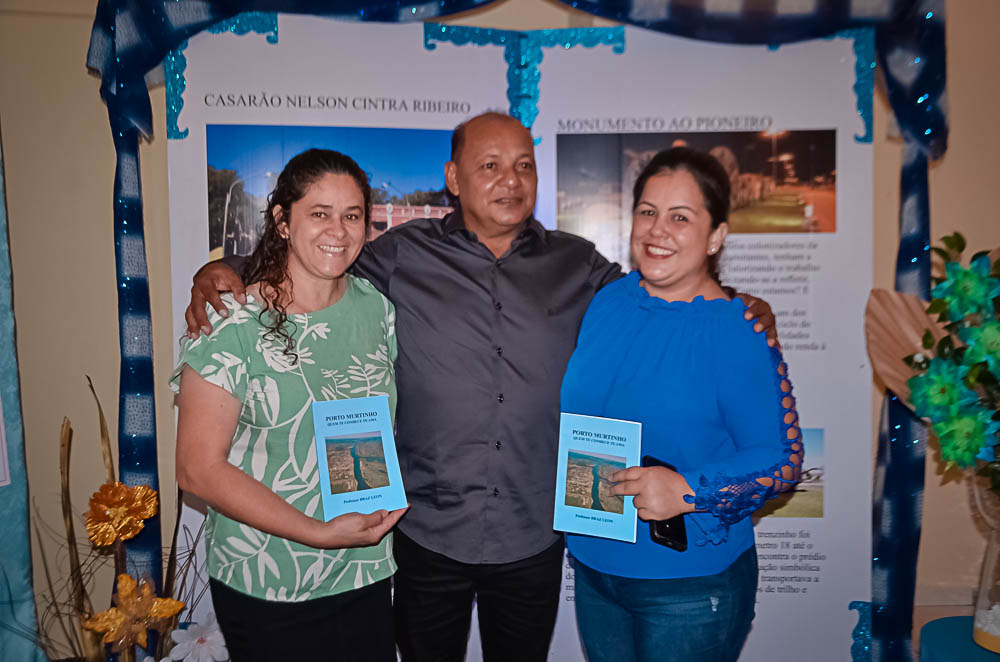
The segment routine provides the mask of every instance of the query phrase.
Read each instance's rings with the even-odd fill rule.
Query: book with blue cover
[[[572,533],[596,536],[631,542],[636,540],[637,515],[632,496],[617,496],[610,493],[612,485],[609,477],[616,472],[640,464],[641,424],[636,422],[566,413],[560,415],[560,428],[554,520],[554,529]]]
[[[352,512],[368,514],[381,509],[394,510],[407,505],[394,442],[393,427],[387,396],[368,397],[314,402],[312,408],[324,521],[328,521],[339,515]]]

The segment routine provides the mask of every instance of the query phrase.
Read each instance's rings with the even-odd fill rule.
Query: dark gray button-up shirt
[[[398,526],[421,546],[465,563],[502,563],[525,559],[559,540],[552,523],[555,484],[560,384],[586,308],[597,289],[621,276],[620,267],[603,258],[589,241],[566,233],[547,230],[532,218],[504,256],[498,259],[466,229],[459,211],[441,220],[419,219],[395,228],[366,246],[353,268],[395,303],[398,346],[396,373],[398,390],[397,449],[410,509]]]

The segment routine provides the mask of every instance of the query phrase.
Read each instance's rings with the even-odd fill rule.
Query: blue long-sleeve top
[[[740,300],[696,298],[693,302],[669,302],[649,295],[640,285],[640,274],[636,271],[600,290],[587,311],[562,384],[561,409],[566,412],[642,422],[642,452],[674,465],[695,492],[693,503],[699,512],[685,514],[689,543],[687,551],[678,552],[651,541],[646,523],[639,521],[636,544],[586,536],[567,534],[568,548],[577,560],[596,570],[619,576],[638,578],[673,578],[702,576],[719,573],[755,542],[749,515],[773,495],[790,488],[799,477],[803,447],[786,367],[778,350],[768,347],[763,332],[757,334],[744,318],[745,307]]]

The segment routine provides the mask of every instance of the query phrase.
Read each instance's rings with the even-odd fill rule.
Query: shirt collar
[[[545,227],[532,216],[528,218],[525,226],[514,241],[532,235],[537,236],[540,241],[545,242],[547,238],[547,231]],[[442,225],[445,235],[466,229],[460,208],[455,210],[444,217]]]
[[[446,235],[465,229],[464,222],[460,209],[456,209],[444,217],[442,224],[443,230]]]

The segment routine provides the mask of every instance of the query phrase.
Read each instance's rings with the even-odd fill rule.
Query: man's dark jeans
[[[394,556],[399,569],[394,577],[394,609],[397,643],[404,662],[462,662],[467,648],[473,602],[476,601],[484,662],[542,662],[546,660],[559,602],[564,544],[560,541],[542,552],[524,560],[502,564],[468,564],[459,562],[420,546],[397,529],[394,533]]]

